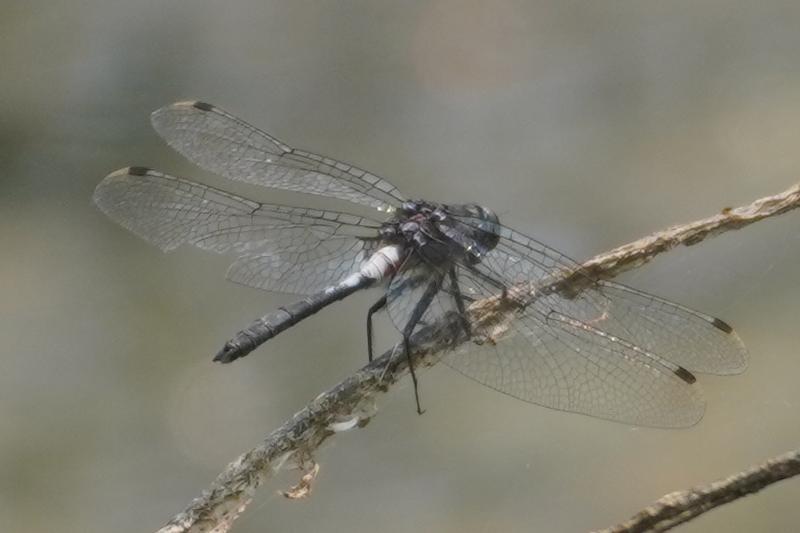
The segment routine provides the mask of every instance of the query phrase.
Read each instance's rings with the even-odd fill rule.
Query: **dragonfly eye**
[[[479,205],[475,205],[478,211],[478,217],[490,223],[495,224],[499,223],[499,219],[497,215],[490,209]]]
[[[479,245],[480,250],[474,250],[472,253],[478,260],[498,244],[500,237],[500,232],[499,219],[493,211],[480,205],[472,204],[468,207],[475,212],[475,217],[481,220],[477,225],[478,232],[475,237]]]

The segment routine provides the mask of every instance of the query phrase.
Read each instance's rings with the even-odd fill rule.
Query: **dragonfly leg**
[[[373,336],[372,315],[386,306],[387,300],[387,296],[384,294],[381,298],[374,303],[369,309],[367,315],[367,332],[368,354],[368,359],[371,363],[373,359]]]
[[[463,330],[467,337],[467,339],[471,339],[471,328],[467,316],[465,308],[464,299],[457,281],[457,277],[455,268],[453,265],[449,271],[449,275],[451,283],[451,288],[462,325]]]
[[[421,408],[418,389],[418,382],[411,357],[410,350],[410,342],[408,336],[404,336],[403,341],[404,349],[408,367],[409,369],[413,384],[417,412],[420,416],[425,412]]]
[[[412,378],[417,409],[417,413],[421,415],[424,411],[421,408],[418,390],[418,383],[411,356],[410,345],[410,338],[415,328],[428,308],[441,287],[442,276],[439,276],[431,281],[422,296],[416,304],[403,331],[403,339],[404,349],[410,374]]]

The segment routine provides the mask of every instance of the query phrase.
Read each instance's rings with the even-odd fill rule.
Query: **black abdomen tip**
[[[692,384],[696,382],[696,377],[689,371],[683,367],[679,366],[677,370],[673,371],[676,375],[688,384]]]
[[[214,357],[212,361],[227,364],[247,354],[248,352],[241,349],[236,343],[229,341],[223,347]]]
[[[212,111],[215,107],[211,104],[206,103],[201,101],[197,101],[192,104],[192,106],[200,110],[207,111]]]
[[[712,323],[715,327],[723,331],[724,332],[729,334],[733,332],[733,328],[728,324],[720,319],[716,318],[715,317]]]

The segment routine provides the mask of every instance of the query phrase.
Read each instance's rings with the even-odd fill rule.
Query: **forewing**
[[[154,128],[168,144],[195,164],[230,179],[269,187],[337,198],[386,211],[402,202],[403,198],[397,189],[386,180],[366,171],[334,159],[291,147],[263,131],[254,127],[219,108],[206,103],[194,101],[175,103],[155,111],[150,118]]]
[[[731,327],[721,320],[686,307],[615,282],[591,279],[581,273],[581,265],[559,252],[514,230],[498,225],[499,243],[474,267],[478,271],[501,281],[508,287],[529,282],[535,287],[548,287],[570,275],[577,283],[578,291],[541,292],[530,297],[540,306],[579,320],[617,337],[625,339],[646,350],[696,372],[719,374],[734,374],[742,371],[746,365],[746,349]],[[464,223],[473,225],[477,223],[473,219],[463,218]],[[484,290],[483,295],[498,293]]]
[[[640,346],[695,372],[725,375],[740,373],[747,367],[747,349],[730,325],[720,319],[621,284],[609,281],[599,281],[597,290],[603,298],[597,297],[598,304],[608,306],[594,323],[598,328],[609,331],[633,340]]]
[[[141,167],[131,167],[118,170],[108,176],[97,186],[93,199],[102,211],[126,228],[165,251],[170,251],[185,243],[220,253],[235,252],[244,255],[232,265],[228,276],[234,281],[264,289],[305,294],[321,289],[352,271],[372,248],[380,224],[372,220],[343,213],[259,203],[198,183]],[[277,266],[275,271],[268,270],[264,265]],[[329,279],[323,279],[323,274],[331,275]]]

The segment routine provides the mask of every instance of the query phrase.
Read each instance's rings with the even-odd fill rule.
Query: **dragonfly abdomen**
[[[339,283],[275,311],[256,320],[247,328],[238,333],[224,345],[214,358],[216,362],[228,363],[245,356],[262,344],[287,329],[331,304],[342,299],[359,290],[367,287],[389,275],[397,268],[401,255],[401,246],[389,245],[379,249],[362,265],[358,272],[353,273]]]
[[[344,298],[356,291],[372,284],[374,280],[357,274],[353,276],[349,276],[346,281],[309,296],[292,304],[281,307],[277,310],[254,321],[250,326],[236,334],[233,339],[229,340],[213,359],[218,362],[228,363],[245,356],[262,344],[287,329],[331,304]]]

